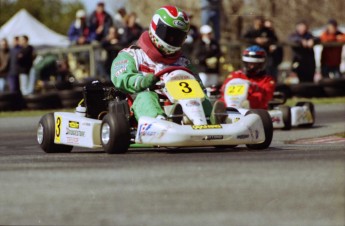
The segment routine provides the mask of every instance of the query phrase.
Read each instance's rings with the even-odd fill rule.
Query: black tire
[[[61,100],[62,102],[62,107],[65,108],[75,108],[79,105],[77,104],[82,100],[80,99],[63,99]]]
[[[110,154],[119,154],[127,152],[130,144],[130,126],[128,120],[124,114],[118,114],[110,113],[105,116],[102,121],[100,133],[102,145],[104,149],[104,151]],[[108,140],[104,139],[106,132],[104,131],[108,131]]]
[[[44,152],[49,153],[68,153],[72,151],[73,147],[74,146],[56,144],[54,143],[55,131],[55,125],[54,114],[52,113],[48,113],[41,118],[38,125],[37,132],[37,140],[40,146]],[[40,132],[42,134],[43,134],[42,140],[39,139]],[[41,132],[40,129],[44,129]]]
[[[291,124],[291,108],[288,106],[285,105],[281,105],[277,108],[282,111],[284,127],[283,126],[282,130],[291,130],[292,125]]]
[[[315,114],[315,108],[313,103],[309,102],[299,102],[295,104],[297,105],[295,106],[305,106],[309,108],[311,112],[311,115],[313,119],[313,122],[308,124],[299,125],[299,127],[305,128],[309,128],[313,126],[315,122],[316,117]]]
[[[70,99],[77,99],[81,100],[83,97],[83,93],[82,89],[78,88],[76,89],[66,90],[62,90],[58,92],[58,94],[61,99],[61,100]]]
[[[4,93],[0,93],[0,101],[4,101],[13,102],[18,101],[16,100],[21,99],[23,98],[20,92],[2,92]]]
[[[82,88],[76,88],[72,90],[63,90],[58,93],[59,96],[61,100],[62,106],[64,108],[73,108],[77,107],[78,103],[83,99],[83,92]]]
[[[22,110],[24,107],[25,109],[25,103],[22,94],[19,92],[14,93],[10,92],[5,92],[0,94],[0,111],[15,111]]]
[[[319,84],[311,83],[302,83],[298,84],[290,85],[290,86],[292,93],[293,96],[309,98],[316,97],[325,97],[326,95],[324,91],[324,87]]]
[[[61,101],[57,93],[55,92],[48,92],[50,93],[40,94],[34,94],[26,96],[25,95],[25,100],[28,108],[31,109],[50,109],[61,108],[62,106]]]
[[[284,93],[285,97],[287,98],[291,98],[292,96],[292,92],[290,86],[289,86],[285,84],[277,84],[275,90],[275,91],[279,92]]]
[[[269,114],[266,110],[258,109],[254,109],[247,112],[246,115],[251,114],[257,114],[261,118],[264,128],[265,137],[265,141],[263,143],[257,144],[247,144],[246,146],[251,149],[260,150],[267,149],[270,145],[272,141],[273,135],[273,127],[272,120]]]

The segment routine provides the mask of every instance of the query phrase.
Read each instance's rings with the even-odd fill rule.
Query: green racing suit
[[[132,110],[137,120],[142,116],[156,117],[159,115],[165,115],[165,114],[159,102],[158,94],[147,89],[156,82],[155,74],[164,69],[170,66],[182,66],[192,70],[192,66],[187,58],[182,56],[177,59],[177,61],[170,65],[162,63],[153,62],[141,48],[137,46],[132,46],[121,51],[115,59],[113,60],[111,68],[111,80],[116,88],[128,94],[137,94],[132,106]],[[206,117],[210,115],[212,106],[207,97],[203,103]],[[196,76],[196,77],[201,85],[200,79]]]

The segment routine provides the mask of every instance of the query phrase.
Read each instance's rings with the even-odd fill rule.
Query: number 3
[[[56,137],[60,137],[61,127],[61,119],[59,116],[56,121]]]
[[[188,83],[186,82],[180,82],[179,85],[180,86],[183,88],[182,91],[184,93],[191,93],[192,91],[192,89],[190,88]]]

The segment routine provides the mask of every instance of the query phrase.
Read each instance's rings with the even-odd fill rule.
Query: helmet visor
[[[160,20],[159,19],[156,30],[156,35],[162,40],[168,44],[175,47],[181,47],[186,37],[187,33],[179,29],[171,27],[167,25],[163,22]]]

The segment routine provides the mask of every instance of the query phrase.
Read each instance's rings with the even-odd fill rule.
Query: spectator
[[[275,51],[277,47],[276,44],[278,40],[273,29],[270,29],[264,26],[264,18],[260,16],[258,16],[254,18],[253,23],[253,27],[248,30],[243,36],[245,41],[251,45],[257,45],[263,48],[267,52],[267,56],[266,69],[267,73],[276,78],[278,73],[277,70],[278,65],[282,62],[275,62],[274,56],[273,52]]]
[[[47,54],[47,55],[37,57],[41,59],[39,59],[34,66],[37,77],[44,83],[45,83],[51,80],[51,76],[54,76],[55,80],[58,81],[62,82],[67,80],[67,79],[70,75],[68,64],[66,60],[64,59],[59,60],[57,56],[52,54]]]
[[[6,80],[9,70],[10,51],[7,39],[2,39],[0,42],[0,93],[4,91],[5,90]]]
[[[137,21],[137,17],[136,13],[132,12],[133,13],[128,14],[125,19],[125,26],[124,33],[122,36],[122,38],[121,43],[124,45],[129,45],[133,43],[134,41],[138,40],[143,31],[143,28],[135,21]]]
[[[201,0],[201,19],[202,25],[211,25],[213,28],[215,36],[215,40],[219,42],[220,38],[220,17],[221,1],[223,0]]]
[[[35,78],[31,77],[32,76],[29,77],[30,70],[33,64],[34,56],[34,51],[33,47],[29,44],[29,40],[28,36],[24,35],[19,38],[19,42],[21,46],[21,49],[18,55],[19,71],[19,75],[20,89],[23,95],[27,95],[32,93],[34,90]]]
[[[282,46],[279,46],[274,43],[270,45],[269,46],[267,54],[268,52],[268,54],[266,66],[266,73],[269,75],[273,76],[273,77],[277,82],[278,72],[278,66],[282,63],[284,54]],[[278,42],[278,39],[275,33],[274,25],[272,20],[266,19],[264,23],[264,27],[265,27],[271,31],[277,39],[276,41]]]
[[[190,24],[190,29],[187,35],[187,37],[184,44],[183,49],[182,48],[184,55],[185,55],[189,57],[192,53],[194,49],[196,41],[199,39],[199,31],[198,27],[194,24],[192,23],[193,15],[191,14],[189,14]]]
[[[326,78],[339,78],[341,77],[340,66],[341,62],[342,46],[324,46],[322,51],[321,58],[321,72],[323,77]],[[338,25],[336,20],[332,19],[331,18],[328,22],[326,30],[321,35],[320,39],[322,43],[333,42],[345,42],[345,34],[344,34],[337,29]]]
[[[198,41],[195,46],[195,51],[194,56],[196,63],[199,67],[199,74],[200,78],[205,86],[206,87],[210,87],[214,85],[218,85],[219,75],[219,66],[220,48],[218,43],[213,37],[213,32],[212,28],[208,25],[203,25],[200,29],[201,38]]]
[[[8,76],[8,81],[9,91],[12,92],[18,92],[20,91],[19,84],[19,66],[18,57],[20,50],[21,52],[21,47],[19,44],[19,38],[17,35],[13,40],[13,46],[10,50],[10,64]]]
[[[90,31],[88,25],[87,27],[86,19],[86,15],[85,11],[81,9],[76,12],[76,18],[74,22],[71,25],[68,32],[68,36],[70,41],[75,44],[79,43],[85,43],[88,41],[90,41]]]
[[[107,57],[105,63],[105,69],[107,74],[110,75],[110,71],[112,62],[115,58],[120,50],[122,49],[118,35],[118,33],[116,27],[112,26],[113,27],[110,27],[107,37],[102,41],[102,47],[106,50],[107,54]]]
[[[314,52],[313,48],[315,43],[315,39],[313,35],[309,31],[307,23],[303,21],[296,23],[296,31],[289,36],[289,41],[293,44],[292,48],[293,52],[292,68],[293,76],[297,76],[300,82],[313,82],[315,71],[315,59]]]
[[[117,29],[118,33],[119,36],[123,35],[124,31],[125,24],[125,20],[127,13],[126,9],[124,7],[120,7],[117,11],[117,12],[114,18],[114,25]]]
[[[105,8],[104,2],[98,2],[96,10],[91,14],[90,18],[90,22],[89,22],[92,40],[94,40],[101,41],[108,33],[109,28],[113,25],[113,22],[111,16],[105,11],[104,6]]]

